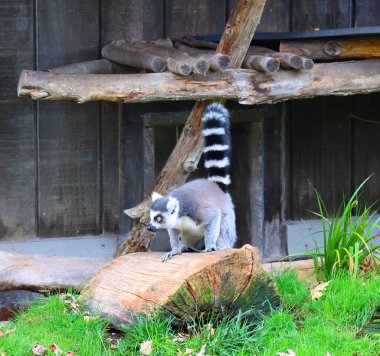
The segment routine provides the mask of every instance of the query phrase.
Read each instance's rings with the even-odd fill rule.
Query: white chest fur
[[[182,236],[187,235],[195,237],[203,237],[204,235],[204,225],[202,224],[197,224],[194,220],[187,216],[183,216],[185,217],[180,217],[177,221],[175,228],[175,229],[179,230]]]

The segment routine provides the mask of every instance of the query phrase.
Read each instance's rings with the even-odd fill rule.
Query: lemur
[[[205,160],[204,164],[208,174],[208,179],[198,179],[188,182],[164,196],[153,191],[150,212],[151,221],[146,228],[153,233],[161,229],[167,229],[170,238],[171,250],[163,255],[162,261],[166,261],[177,255],[189,250],[206,252],[233,247],[237,238],[236,234],[234,206],[230,194],[226,191],[231,182],[229,173],[231,156],[230,122],[228,110],[220,103],[213,103],[207,107],[202,118],[203,128],[202,132],[205,140],[204,152]]]

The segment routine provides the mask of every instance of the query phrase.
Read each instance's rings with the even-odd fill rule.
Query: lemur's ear
[[[169,195],[169,199],[167,205],[167,210],[172,214],[173,214],[179,205],[179,203],[177,199],[170,196]]]
[[[156,192],[153,192],[151,196],[152,200],[152,202],[162,197],[162,195]]]

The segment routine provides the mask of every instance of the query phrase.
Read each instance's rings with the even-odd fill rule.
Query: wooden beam
[[[172,186],[184,184],[190,172],[188,167],[196,167],[201,156],[203,142],[200,134],[201,128],[201,117],[208,104],[205,100],[196,103],[188,119],[177,144],[156,181],[153,190],[163,193],[166,193]],[[240,67],[244,58],[257,26],[259,24],[266,0],[236,0],[229,19],[227,23],[216,52],[225,55],[231,56],[231,67],[236,68]],[[131,230],[126,239],[120,246],[117,252],[118,256],[130,252],[143,251],[148,249],[154,237],[152,234],[147,232],[145,224],[149,219],[149,206],[151,202],[149,195],[136,209],[139,213],[139,217],[135,220]]]
[[[327,39],[300,40],[282,41],[280,44],[280,51],[289,52],[310,58],[316,60],[354,59],[371,58],[380,58],[380,36],[365,36],[361,37],[355,37]]]
[[[380,60],[364,60],[360,61],[327,63],[315,65],[313,70],[307,71],[298,71],[282,70],[271,74],[245,70],[230,70],[220,73],[209,73],[204,76],[198,76],[184,77],[169,73],[134,74],[126,75],[69,75],[44,72],[24,71],[20,78],[18,92],[19,96],[30,96],[35,99],[52,100],[71,100],[81,103],[89,101],[102,100],[126,102],[144,102],[174,100],[189,100],[226,99],[236,100],[243,104],[255,104],[272,103],[292,99],[298,99],[326,95],[350,95],[380,91]]]

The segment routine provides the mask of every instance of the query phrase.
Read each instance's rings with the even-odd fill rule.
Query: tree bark
[[[30,96],[35,99],[56,100],[73,100],[81,103],[89,101],[102,100],[128,102],[144,102],[168,100],[202,100],[224,98],[238,101],[243,104],[257,104],[272,103],[292,99],[308,98],[323,95],[350,95],[380,91],[380,60],[362,60],[364,61],[341,62],[318,64],[310,71],[294,71],[282,70],[272,74],[255,72],[244,70],[230,70],[220,73],[209,73],[205,76],[180,77],[171,73],[116,75],[70,75],[30,71],[23,71],[20,78],[18,90],[19,96]],[[198,133],[199,119],[195,125],[192,121],[188,128],[191,132],[195,130],[194,138]],[[172,170],[172,166],[166,166],[166,174]],[[195,115],[201,115],[203,111],[199,110]],[[181,162],[177,169],[183,170]],[[178,184],[182,179],[176,182]]]
[[[42,292],[48,290],[65,290],[69,288],[77,289],[85,284],[89,278],[93,276],[102,266],[109,261],[106,259],[94,258],[72,257],[47,256],[43,255],[27,255],[16,253],[11,253],[0,251],[0,291],[17,290],[25,290]]]
[[[197,165],[201,155],[203,143],[200,133],[201,129],[201,118],[208,102],[204,101],[196,103],[186,123],[183,131],[174,149],[156,181],[153,190],[165,194],[170,187],[183,184],[186,180],[190,172],[186,169],[189,165],[193,167]],[[229,19],[216,51],[218,53],[231,56],[231,67],[236,68],[240,67],[261,17],[266,0],[236,0]],[[153,239],[153,234],[147,232],[145,225],[149,218],[149,207],[151,200],[149,195],[137,208],[141,215],[134,222],[131,230],[118,249],[117,254],[119,256],[124,254],[148,249]]]
[[[380,58],[380,36],[366,36],[362,37],[341,38],[329,39],[323,39],[282,41],[280,44],[280,51],[289,52],[315,60],[325,60],[348,59],[376,58]]]
[[[111,318],[115,326],[121,328],[132,321],[134,317],[143,314],[149,314],[158,308],[166,314],[173,317],[177,323],[181,323],[185,320],[199,317],[205,313],[213,313],[228,314],[235,310],[252,311],[251,316],[255,317],[279,306],[280,300],[276,285],[266,272],[261,268],[258,250],[247,244],[240,249],[227,249],[205,254],[199,253],[185,253],[165,263],[161,262],[161,253],[135,253],[120,257],[112,261],[90,279],[87,286],[81,294],[91,309]]]

